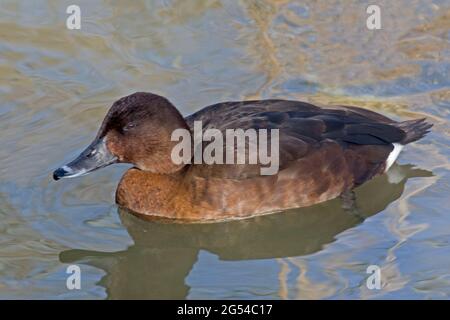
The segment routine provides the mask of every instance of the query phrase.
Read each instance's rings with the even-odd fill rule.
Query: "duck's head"
[[[154,94],[138,92],[120,99],[114,103],[108,112],[94,140],[76,159],[54,171],[53,176],[54,180],[81,176],[114,163],[130,163],[142,170],[157,173],[171,173],[180,170],[184,165],[178,165],[171,161],[171,150],[177,142],[171,140],[172,131],[179,128],[188,129],[186,122],[176,108],[165,98]]]

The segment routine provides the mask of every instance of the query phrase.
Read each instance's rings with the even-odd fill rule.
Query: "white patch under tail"
[[[385,172],[389,170],[389,169],[394,163],[395,162],[404,146],[404,145],[397,143],[393,143],[394,148],[389,155],[386,161],[386,167]]]

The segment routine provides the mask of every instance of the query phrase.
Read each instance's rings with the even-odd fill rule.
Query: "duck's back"
[[[375,174],[383,170],[382,166],[393,149],[393,143],[399,143],[405,139],[406,133],[399,127],[397,122],[372,111],[354,107],[338,106],[323,108],[304,102],[281,100],[261,100],[260,101],[226,102],[209,106],[185,118],[188,124],[192,129],[194,121],[201,121],[204,130],[213,128],[221,131],[225,135],[226,129],[279,129],[279,156],[280,170],[287,168],[295,161],[309,156],[314,152],[323,147],[324,143],[329,147],[333,145],[339,146],[340,152],[348,150],[365,154],[365,160],[371,163],[369,172],[355,172],[357,179],[356,184],[361,183]],[[252,177],[260,173],[260,165],[250,165],[202,165],[197,167],[198,174],[203,175],[227,178],[240,179]],[[331,164],[333,159],[328,159]]]

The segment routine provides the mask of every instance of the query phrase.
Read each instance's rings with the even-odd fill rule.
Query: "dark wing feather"
[[[356,149],[360,146],[386,146],[382,150],[382,157],[376,161],[384,161],[383,157],[392,149],[391,143],[401,141],[405,136],[405,132],[394,125],[396,123],[390,119],[371,111],[354,107],[339,106],[327,108],[322,108],[305,102],[281,100],[262,100],[260,101],[226,102],[209,106],[187,117],[186,121],[192,129],[194,121],[202,121],[203,129],[215,128],[220,130],[225,136],[226,129],[279,129],[280,135],[279,142],[280,170],[288,167],[291,162],[307,156],[313,150],[319,148],[323,140],[332,140],[341,145],[342,149]],[[194,170],[196,175],[202,176],[237,179],[247,178],[259,175],[261,165],[196,165]]]

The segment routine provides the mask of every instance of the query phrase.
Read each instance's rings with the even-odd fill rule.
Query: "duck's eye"
[[[123,131],[127,131],[137,126],[136,125],[135,123],[130,123],[128,124],[123,127]]]

